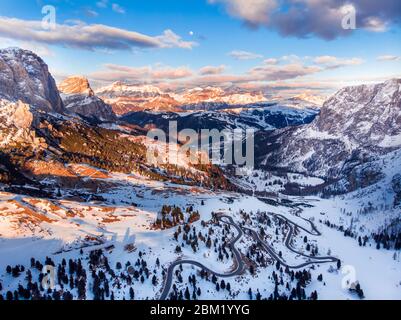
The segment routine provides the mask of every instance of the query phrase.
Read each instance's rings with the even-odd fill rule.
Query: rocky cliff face
[[[70,112],[89,118],[95,118],[101,121],[113,121],[117,119],[111,107],[98,97],[95,94],[86,78],[74,76],[76,77],[70,77],[65,80],[59,85],[59,89],[62,94],[62,98],[66,108]]]
[[[65,110],[54,80],[49,72],[48,67],[41,58],[30,51],[24,50],[18,48],[0,49],[0,98],[15,102],[19,100],[30,105],[35,108],[41,111],[63,113]]]
[[[68,95],[80,94],[81,95],[94,96],[94,92],[91,87],[88,80],[84,77],[78,76],[71,76],[73,77],[69,77],[59,84],[58,87],[60,91],[61,92]]]
[[[324,103],[320,115],[311,124],[295,129],[284,130],[277,142],[278,147],[273,152],[266,156],[265,164],[283,167],[288,167],[294,170],[325,177],[337,178],[349,175],[358,170],[353,170],[358,166],[371,161],[379,156],[401,147],[401,79],[395,79],[376,85],[367,85],[345,88],[341,90]],[[380,175],[365,169],[365,173],[370,172],[367,176],[374,180]],[[355,184],[365,185],[362,181]]]
[[[33,128],[35,125],[36,120],[30,106],[20,101],[14,103],[7,100],[0,99],[0,147],[10,147],[23,144],[26,144],[30,146],[34,149],[41,147],[45,147],[46,145],[43,139],[38,138]]]

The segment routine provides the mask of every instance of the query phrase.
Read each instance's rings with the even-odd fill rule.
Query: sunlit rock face
[[[89,118],[95,118],[101,121],[111,121],[116,120],[116,116],[111,107],[98,97],[96,96],[89,83],[88,79],[78,76],[66,78],[58,87],[65,105],[68,112],[77,114]]]

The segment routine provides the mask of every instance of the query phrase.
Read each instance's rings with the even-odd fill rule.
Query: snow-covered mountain
[[[266,99],[262,93],[256,92],[246,92],[238,90],[231,89],[225,90],[221,88],[217,87],[212,87],[208,86],[203,88],[199,87],[183,91],[174,95],[176,99],[183,105],[194,105],[202,103],[218,103],[232,105],[246,105],[259,103],[266,102]]]
[[[53,112],[62,113],[65,111],[63,103],[57,89],[56,84],[48,69],[48,67],[40,57],[30,51],[24,50],[17,48],[0,49],[0,98],[15,102],[19,100],[45,112]]]
[[[291,108],[288,102],[271,103],[261,102],[236,106],[218,102],[202,102],[207,111],[176,112],[133,112],[114,122],[98,124],[68,113],[73,107],[53,106],[51,97],[60,97],[50,75],[48,84],[42,77],[47,67],[35,64],[40,60],[27,52],[6,49],[7,65],[1,70],[0,112],[0,300],[39,300],[208,299],[362,299],[398,299],[401,295],[399,270],[401,241],[399,209],[401,202],[400,80],[392,80],[380,85],[346,88],[328,100],[320,112],[309,103],[302,108]],[[145,137],[146,131],[121,120],[144,126],[166,127],[169,120],[177,120],[180,128],[218,129],[254,127],[266,140],[257,140],[257,148],[273,150],[266,158],[276,166],[289,166],[290,170],[269,170],[268,166],[260,168],[239,179],[248,195],[218,166],[193,164],[180,155],[171,163],[169,151],[175,151],[180,147]],[[301,186],[300,190],[321,186],[326,182],[310,173],[338,178],[325,187],[350,193],[325,199],[321,197],[284,194],[289,184]],[[135,87],[118,84],[109,93],[112,97],[117,86],[130,97],[137,95],[138,101],[145,95],[158,105],[169,98],[156,87]],[[74,78],[60,85],[64,97],[95,98],[87,79]],[[340,286],[350,266],[356,270],[357,277],[348,280],[347,286]],[[147,158],[148,147],[157,152],[160,161],[150,162]],[[10,81],[14,69],[27,77]],[[215,89],[211,101],[229,93]],[[297,174],[295,168],[311,175]],[[42,90],[46,84],[50,91]]]
[[[17,48],[0,49],[0,147],[27,146],[34,149],[47,146],[44,139],[37,137],[35,130],[39,124],[39,117],[65,113],[66,111],[56,86],[55,82],[43,60],[31,51],[24,50]]]
[[[285,129],[277,134],[278,138],[275,142],[277,149],[267,155],[264,163],[287,167],[293,170],[330,178],[338,178],[349,174],[358,165],[371,161],[379,156],[401,147],[401,79],[393,79],[381,84],[350,87],[344,88],[327,100],[321,109],[320,114],[311,124],[294,129]]]
[[[155,86],[149,85],[138,85],[128,84],[121,82],[117,82],[107,86],[96,90],[96,95],[98,96],[111,106],[117,115],[123,115],[130,112],[135,111],[149,110],[156,111],[180,111],[178,107],[179,103],[171,96]]]
[[[252,93],[235,90],[226,90],[216,87],[207,87],[203,88],[199,87],[190,89],[180,90],[177,92],[169,91],[165,91],[153,85],[139,85],[117,82],[109,86],[96,90],[96,94],[113,107],[113,109],[118,115],[123,115],[133,111],[172,112],[179,112],[189,110],[204,110],[219,109],[234,106],[248,105],[266,102],[266,98],[260,93]]]
[[[80,76],[74,76],[66,79],[58,85],[59,90],[65,106],[68,111],[89,118],[95,118],[102,121],[116,121],[116,116],[111,107],[98,97],[96,96],[89,83],[88,79]]]

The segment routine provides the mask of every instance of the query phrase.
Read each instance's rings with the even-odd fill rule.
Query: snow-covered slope
[[[311,124],[292,130],[283,131],[281,137],[276,141],[279,145],[278,149],[267,156],[265,163],[276,164],[283,167],[289,167],[293,170],[305,172],[315,175],[336,178],[348,173],[357,165],[375,159],[375,156],[382,155],[401,147],[401,79],[395,79],[379,84],[344,88],[327,100],[321,110],[320,114]]]

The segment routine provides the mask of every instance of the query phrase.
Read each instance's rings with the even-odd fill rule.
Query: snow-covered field
[[[225,239],[232,239],[237,235],[236,230],[228,227],[222,222],[218,224],[206,223],[212,219],[212,213],[224,214],[233,218],[235,222],[259,233],[264,229],[264,240],[288,265],[299,265],[311,260],[288,249],[285,243],[289,228],[273,215],[281,215],[299,227],[292,239],[292,247],[297,251],[310,255],[310,248],[318,248],[317,256],[332,256],[341,260],[341,269],[334,263],[316,263],[294,271],[306,270],[312,275],[305,288],[307,298],[316,289],[319,299],[357,299],[356,295],[347,289],[345,281],[359,282],[367,299],[401,299],[401,268],[400,255],[393,250],[377,250],[372,243],[362,248],[354,238],[344,237],[343,233],[326,225],[326,219],[337,225],[352,226],[357,230],[372,231],[398,212],[389,211],[385,218],[375,210],[362,215],[357,213],[363,210],[365,203],[352,194],[327,200],[314,197],[286,197],[282,204],[280,196],[268,204],[254,197],[231,193],[212,192],[197,188],[152,181],[136,175],[115,174],[107,178],[115,187],[99,194],[106,200],[101,203],[95,201],[79,202],[72,200],[59,200],[39,199],[2,192],[0,196],[0,279],[3,289],[0,293],[17,290],[19,284],[27,285],[22,271],[20,277],[14,277],[6,272],[6,266],[24,265],[28,269],[32,257],[43,262],[48,256],[57,264],[65,260],[81,258],[87,262],[89,253],[94,250],[102,249],[112,269],[116,269],[116,277],[110,276],[110,287],[115,299],[130,299],[129,289],[133,288],[136,299],[158,299],[161,295],[168,266],[178,259],[193,260],[218,273],[228,273],[233,270],[235,263],[231,250],[227,247],[227,255],[218,256]],[[199,268],[185,264],[181,273],[182,283],[175,276],[173,282],[183,293],[188,285],[192,296],[193,289],[187,280],[190,275],[197,275],[197,288],[201,289],[200,299],[249,299],[249,287],[255,300],[258,290],[261,298],[269,298],[276,288],[273,272],[278,274],[277,293],[289,295],[296,283],[281,265],[281,271],[277,269],[276,260],[260,247],[249,234],[245,234],[235,245],[247,263],[247,267],[242,275],[224,279],[225,283],[230,282],[231,290],[217,290],[215,283],[199,278]],[[163,205],[177,206],[184,210],[190,206],[200,213],[200,220],[192,224],[188,235],[204,236],[205,241],[199,240],[195,250],[184,241],[182,232],[175,241],[174,234],[181,226],[165,230],[154,229],[153,225]],[[130,266],[135,265],[139,258],[145,260],[150,273],[143,280],[125,281]],[[311,220],[322,234],[313,236],[303,230],[313,232],[311,225],[307,220]],[[92,279],[88,279],[86,298],[93,298]],[[265,212],[271,221],[269,225],[259,219]],[[209,235],[212,245],[208,247],[206,241]],[[35,280],[38,276],[39,270],[32,273]],[[90,275],[89,266],[84,262],[84,266]],[[76,289],[71,289],[71,293],[76,297]],[[316,280],[321,273],[323,281]],[[119,263],[123,265],[121,269],[115,266]],[[250,216],[244,220],[244,214]]]

